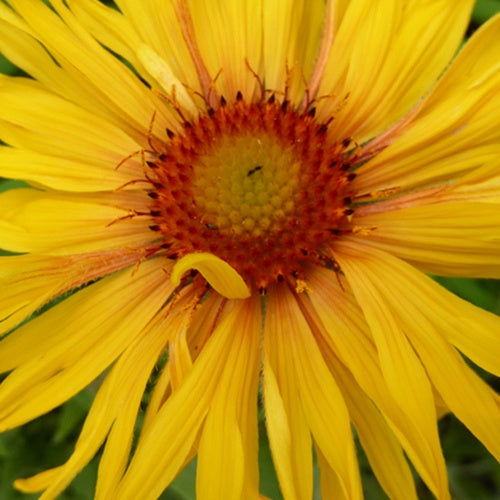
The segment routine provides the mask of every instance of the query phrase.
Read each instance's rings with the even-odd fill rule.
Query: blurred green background
[[[33,499],[39,495],[25,495],[13,490],[12,483],[17,477],[26,477],[64,462],[70,455],[84,419],[92,402],[95,388],[89,387],[59,408],[22,427],[0,435],[0,500]],[[496,461],[474,437],[453,416],[447,415],[440,422],[440,433],[447,464],[453,500],[481,500],[500,499],[500,468]],[[500,282],[491,280],[472,280],[435,278],[442,284],[458,295],[485,309],[500,314]],[[261,415],[260,422],[261,435],[260,445],[261,492],[274,500],[281,499],[266,437],[264,421]],[[78,476],[67,490],[59,497],[63,500],[86,500],[92,498],[97,473],[98,455]],[[195,482],[196,464],[194,460],[181,474],[161,498],[167,500],[188,500],[195,498]],[[500,11],[500,0],[478,0],[475,6],[470,26],[467,32],[467,37],[492,15]],[[365,495],[368,500],[378,500],[387,498],[378,485],[360,447],[359,452]],[[19,70],[0,55],[0,72],[12,75],[20,74]],[[420,499],[433,498],[422,482],[416,478]],[[18,186],[17,181],[0,180],[0,192]],[[481,375],[499,391],[499,381],[485,372]],[[315,500],[320,498],[319,489],[315,487]],[[319,478],[317,468],[315,478],[317,484]]]

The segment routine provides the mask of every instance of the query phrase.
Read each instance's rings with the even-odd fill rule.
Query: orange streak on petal
[[[379,135],[362,147],[358,155],[357,154],[352,160],[357,163],[361,163],[371,158],[379,153],[392,143],[396,139],[404,133],[416,117],[421,109],[425,101],[422,100],[410,111],[385,131]]]
[[[194,28],[193,22],[188,5],[186,0],[177,0],[177,14],[183,36],[195,65],[198,76],[206,102],[213,108],[216,108],[218,104],[218,96],[212,85],[213,81],[202,58],[196,38]]]
[[[308,106],[310,102],[310,98],[314,97],[318,90],[321,83],[328,60],[331,48],[333,44],[335,32],[335,18],[334,3],[332,0],[328,0],[326,10],[325,22],[321,42],[319,49],[317,58],[307,88],[307,93],[299,108],[299,112],[303,112]]]

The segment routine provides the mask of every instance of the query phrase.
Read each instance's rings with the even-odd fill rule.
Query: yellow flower
[[[20,425],[58,406],[105,373],[71,458],[63,465],[15,483],[19,489],[54,499],[103,445],[96,499],[156,499],[192,457],[197,456],[197,496],[201,499],[257,499],[259,495],[257,412],[260,383],[266,424],[281,491],[286,499],[311,499],[313,447],[320,465],[322,498],[361,498],[362,494],[351,424],[380,483],[390,498],[417,498],[408,459],[438,499],[449,498],[446,470],[437,429],[437,416],[451,410],[495,456],[500,457],[500,419],[496,395],[467,365],[460,353],[489,372],[499,375],[499,318],[455,297],[423,274],[500,278],[500,124],[500,17],[495,17],[475,33],[443,75],[463,36],[473,1],[273,0],[117,0],[119,11],[94,0],[51,0],[52,9],[40,0],[9,0],[10,7],[0,2],[0,50],[34,79],[0,77],[0,176],[24,180],[32,186],[0,195],[0,240],[2,249],[18,254],[1,258],[1,372],[11,372],[0,386],[0,431]],[[131,444],[142,397],[155,366],[157,374],[136,447]],[[75,292],[26,323],[37,310],[68,291]]]

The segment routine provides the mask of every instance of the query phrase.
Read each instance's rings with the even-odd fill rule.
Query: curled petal
[[[223,260],[210,253],[192,253],[183,257],[176,262],[172,271],[171,280],[175,287],[179,285],[183,274],[190,269],[194,269],[200,272],[210,285],[219,293],[223,296],[230,299],[242,299],[250,297],[250,290],[236,270]]]

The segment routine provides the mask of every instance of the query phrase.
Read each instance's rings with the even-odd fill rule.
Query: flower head
[[[259,498],[257,411],[260,385],[268,435],[281,490],[286,500],[312,497],[312,453],[316,450],[324,499],[362,497],[352,426],[382,487],[391,498],[417,498],[408,459],[437,498],[449,498],[446,469],[437,431],[437,416],[451,410],[494,455],[500,456],[500,420],[496,396],[459,354],[492,373],[499,374],[499,318],[454,296],[425,275],[500,277],[499,143],[499,16],[482,26],[447,69],[459,45],[473,1],[404,2],[354,1],[117,1],[117,10],[95,0],[71,1],[9,0],[10,7],[0,2],[0,51],[34,78],[0,78],[0,176],[25,180],[31,186],[0,194],[0,239],[2,248],[17,255],[0,258],[2,284],[0,370],[10,373],[0,386],[0,431],[18,426],[58,406],[105,373],[71,457],[63,465],[15,483],[24,492],[44,491],[42,498],[55,498],[104,444],[95,498],[157,498],[193,456],[198,456],[197,495],[200,499]],[[132,443],[143,396],[152,373],[157,371],[137,442]],[[25,322],[45,304],[48,310]],[[50,301],[72,291],[58,304]]]

